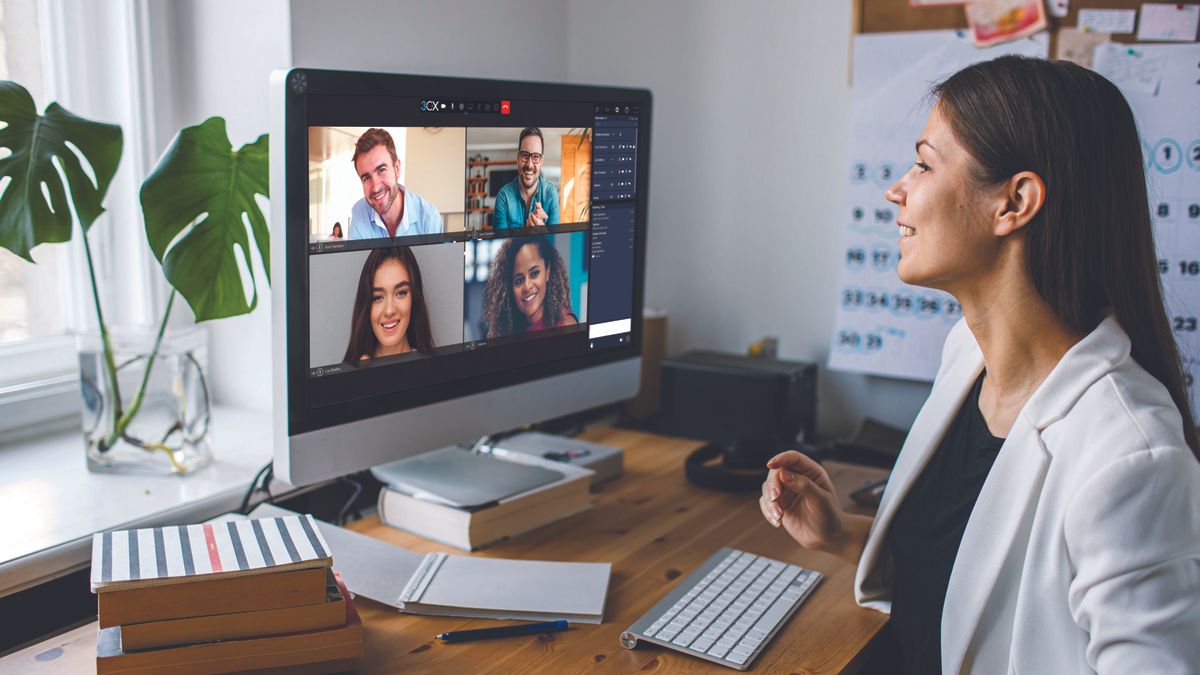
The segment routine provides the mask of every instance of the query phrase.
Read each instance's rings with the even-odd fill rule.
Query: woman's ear
[[[1023,228],[1040,212],[1045,200],[1045,184],[1039,175],[1030,171],[1022,171],[1011,177],[1005,184],[1003,188],[1004,203],[996,221],[994,232],[997,236],[1006,236]]]

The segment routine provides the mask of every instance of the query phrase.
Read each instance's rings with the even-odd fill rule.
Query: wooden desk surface
[[[855,672],[861,665],[870,643],[887,621],[886,615],[856,606],[852,590],[854,567],[834,557],[801,549],[785,532],[770,527],[760,515],[754,494],[733,495],[701,489],[686,482],[682,461],[698,442],[617,429],[597,428],[584,433],[583,438],[626,448],[624,475],[600,486],[594,495],[596,508],[475,553],[487,557],[577,561],[609,561],[613,568],[603,625],[573,624],[568,632],[452,645],[440,644],[432,636],[445,631],[501,625],[509,622],[406,615],[363,598],[356,601],[367,630],[363,672],[522,673],[737,672],[644,642],[637,650],[623,649],[617,636],[719,547],[729,546],[819,570],[826,577],[753,664],[753,672],[806,673]],[[96,626],[94,622],[0,659],[0,672],[94,672]],[[373,515],[348,527],[418,552],[462,552],[385,526]],[[855,474],[837,487],[847,493],[860,478]]]

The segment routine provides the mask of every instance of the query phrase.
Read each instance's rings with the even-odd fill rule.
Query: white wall
[[[289,67],[291,58],[288,0],[178,0],[168,3],[150,3],[154,60],[155,134],[160,155],[181,127],[197,124],[214,115],[224,117],[234,149],[252,141],[269,129],[267,86],[272,69]],[[271,407],[271,375],[269,370],[271,342],[271,294],[260,266],[256,265],[259,299],[257,310],[248,315],[209,322],[211,377],[215,400],[222,404],[265,410]],[[180,315],[187,315],[185,302],[175,305]]]
[[[851,28],[850,2],[812,4],[783,0],[737,3],[709,0],[663,2],[571,0],[569,77],[574,82],[648,87],[654,95],[646,304],[667,309],[670,354],[694,347],[739,351],[764,335],[779,336],[781,357],[818,361],[821,376],[819,422],[822,433],[847,434],[864,414],[907,427],[928,392],[928,385],[828,372],[825,368],[840,276],[849,103],[848,70]]]
[[[271,67],[294,66],[641,86],[654,92],[647,302],[670,313],[670,352],[699,347],[739,351],[761,335],[778,335],[783,357],[814,360],[821,364],[820,419],[823,433],[847,433],[863,414],[907,426],[929,390],[927,385],[836,373],[824,369],[834,317],[841,251],[842,207],[849,100],[847,81],[851,25],[850,2],[812,4],[781,0],[735,3],[718,0],[448,0],[441,2],[368,0],[348,4],[301,0],[241,3],[230,0],[185,0],[174,13],[176,32],[192,26],[196,32],[167,48],[194,55],[173,70],[180,93],[174,100],[174,120],[194,124],[209,114],[226,114],[235,144],[266,128],[265,81]],[[249,317],[213,323],[214,374],[219,401],[263,407],[270,404],[269,376],[258,374],[269,350],[269,312],[261,308]]]
[[[329,2],[325,0],[291,0],[293,65],[300,67],[367,70],[419,74],[561,81],[568,79],[567,62],[568,27],[566,3],[552,0],[360,0],[353,2]]]

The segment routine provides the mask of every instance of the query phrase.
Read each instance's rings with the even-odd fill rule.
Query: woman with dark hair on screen
[[[569,281],[564,261],[549,239],[543,237],[506,239],[497,254],[484,291],[485,299],[484,317],[489,338],[560,327],[578,323],[578,318],[571,310]]]
[[[1139,136],[1131,110],[1118,89],[1100,75],[1069,62],[1004,57],[968,67],[933,88],[936,103],[916,147],[916,163],[885,194],[898,207],[900,278],[907,283],[944,290],[960,301],[964,316],[948,335],[933,389],[909,432],[874,519],[843,512],[825,469],[796,451],[773,457],[759,503],[765,517],[806,547],[831,552],[858,565],[855,588],[857,602],[889,613],[895,653],[887,671],[922,673],[1195,673],[1200,664],[1200,450],[1178,350],[1163,305]]]
[[[340,239],[344,238],[342,228],[340,222],[335,222],[330,235],[330,239]]]
[[[407,246],[374,249],[368,256],[359,277],[351,320],[350,338],[343,362],[352,363],[415,351],[427,354],[432,353],[434,345],[418,262]]]

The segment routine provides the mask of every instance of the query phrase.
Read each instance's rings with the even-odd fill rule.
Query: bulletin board
[[[854,0],[854,36],[851,58],[852,116],[845,190],[843,266],[829,360],[830,369],[930,382],[936,372],[945,335],[962,314],[956,301],[944,293],[903,285],[894,272],[898,256],[895,206],[883,199],[883,191],[913,163],[913,148],[930,109],[929,86],[971,63],[1010,53],[1051,58],[1056,53],[1058,28],[1077,26],[1080,9],[1140,9],[1143,3],[1126,0],[1070,0],[1066,17],[1050,17],[1050,29],[1031,37],[983,49],[974,48],[962,6],[910,7],[907,0]],[[1200,113],[1200,45],[1194,42],[1138,43],[1135,33],[1110,35],[1111,45],[1096,49],[1095,69],[1117,82],[1132,107],[1139,124],[1167,311],[1185,360],[1190,388],[1200,374]],[[1148,63],[1158,64],[1152,79],[1137,80],[1130,67]],[[1193,402],[1200,391],[1191,390]]]

